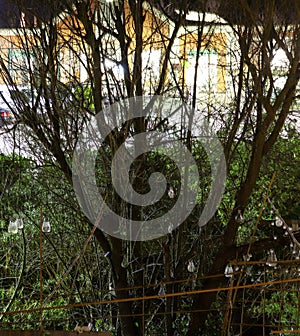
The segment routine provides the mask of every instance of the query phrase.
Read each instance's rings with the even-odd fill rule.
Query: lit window
[[[217,84],[218,78],[217,74],[218,60],[218,56],[217,51],[205,49],[200,52],[198,63],[197,78],[197,91],[217,91]],[[196,62],[196,51],[191,50],[188,55],[188,61],[186,65],[186,82],[189,87],[192,88],[194,82]]]

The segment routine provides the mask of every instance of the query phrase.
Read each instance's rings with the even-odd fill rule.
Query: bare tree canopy
[[[237,295],[218,293],[218,289],[248,281],[248,268],[239,267],[240,276],[234,278],[232,265],[249,259],[250,252],[258,263],[268,260],[268,267],[273,267],[279,258],[300,259],[299,232],[288,223],[299,218],[299,183],[299,130],[300,26],[299,1],[164,1],[120,0],[110,1],[80,0],[48,1],[1,2],[0,6],[13,16],[1,17],[0,49],[1,112],[12,116],[11,120],[2,120],[0,137],[9,150],[2,149],[3,211],[19,219],[21,214],[34,224],[41,216],[40,209],[53,219],[56,236],[46,239],[51,247],[44,274],[47,280],[47,297],[42,303],[46,308],[59,302],[59,298],[51,299],[62,287],[76,302],[103,302],[87,307],[68,307],[64,317],[74,322],[77,313],[87,323],[89,318],[104,321],[116,335],[213,335],[212,328],[216,327],[215,335],[229,329],[236,334],[241,328],[229,322],[243,319],[250,325],[260,313],[259,309],[225,312],[223,306],[239,301]],[[22,291],[37,294],[30,282],[38,283],[31,269],[38,261],[26,248],[27,244],[38,247],[27,228],[12,246],[24,258],[13,271],[3,268],[8,275],[3,295],[8,302],[0,319],[9,323],[8,313],[24,301],[28,307],[34,304],[28,299],[17,300]],[[7,264],[17,264],[17,255],[7,254]],[[69,268],[73,260],[80,261],[77,268]],[[286,274],[283,268],[278,270],[278,276]],[[269,223],[277,221],[275,230]],[[116,300],[108,307],[104,302]],[[299,325],[295,317],[290,324]],[[11,242],[4,236],[6,247]],[[66,297],[63,304],[71,304]],[[277,316],[270,323],[277,324]],[[284,229],[284,234],[273,233]],[[16,196],[9,199],[8,192]],[[10,279],[23,279],[12,283]]]

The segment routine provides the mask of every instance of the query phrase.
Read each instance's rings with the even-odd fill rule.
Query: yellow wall
[[[170,27],[162,18],[155,16],[148,10],[144,9],[144,15],[145,17],[143,31],[143,50],[151,51],[154,50],[160,50],[163,57],[170,33]],[[84,42],[80,36],[75,36],[74,31],[82,29],[81,23],[74,18],[66,16],[63,21],[58,22],[58,28],[61,34],[58,39],[58,43],[61,53],[64,57],[65,66],[72,66],[72,64],[68,65],[72,60],[68,59],[69,51],[69,45],[71,44],[75,54],[80,54],[80,50],[83,50],[83,46]],[[217,51],[218,55],[217,80],[217,92],[224,92],[226,87],[226,36],[222,33],[212,33],[204,36],[201,43],[201,50],[206,49],[213,49]],[[181,69],[184,69],[184,60],[186,60],[189,52],[197,49],[197,34],[192,33],[183,35],[179,37],[180,45],[179,50],[181,62]],[[131,39],[129,52],[133,54],[135,47],[135,31],[134,22],[128,4],[125,2],[124,10],[127,30],[126,32]],[[12,44],[16,49],[21,44],[18,36],[7,36],[5,37],[0,37],[0,46],[1,44],[0,54],[5,62],[8,56],[7,53]],[[73,74],[78,80],[80,76],[79,70],[74,66]],[[62,76],[61,80],[66,82],[71,79],[65,73],[65,78]],[[159,68],[154,70],[159,72]],[[183,75],[180,73],[179,77]]]
[[[23,46],[24,40],[19,36],[15,35],[11,35],[13,31],[11,30],[6,29],[1,31],[0,32],[0,54],[1,60],[4,64],[3,68],[0,66],[2,74],[1,73],[0,80],[0,84],[4,84],[5,83],[4,78],[8,76],[10,74],[5,73],[5,69],[9,69],[10,68],[9,61],[9,56],[11,52],[22,52],[24,49],[24,44]],[[15,79],[15,84],[24,84],[24,76],[17,76]],[[25,75],[28,70],[28,69],[21,68],[21,64],[20,66],[19,73],[21,72]],[[30,39],[28,39],[28,43],[30,43]],[[16,59],[13,61],[17,61]]]

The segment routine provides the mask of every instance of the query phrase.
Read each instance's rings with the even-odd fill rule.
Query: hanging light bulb
[[[241,211],[239,208],[237,215],[235,216],[235,220],[239,223],[241,223],[243,220],[243,216]]]
[[[24,223],[22,218],[20,216],[18,219],[17,217],[16,224],[18,228],[19,229],[23,229],[24,227]]]
[[[173,199],[175,197],[175,193],[173,187],[171,186],[168,191],[168,194],[169,198]]]
[[[14,234],[18,233],[18,227],[16,221],[10,221],[9,224],[8,229],[8,233],[10,233]]]
[[[233,275],[233,269],[231,265],[229,264],[228,264],[225,269],[224,273],[225,277],[232,277]]]
[[[275,267],[277,264],[277,257],[274,250],[272,248],[269,252],[269,253],[266,264],[268,265],[266,266]]]
[[[112,283],[109,283],[109,289],[110,293],[112,296],[116,296],[115,288],[114,288]]]
[[[276,217],[275,222],[276,227],[281,227],[283,225],[283,221],[281,220],[282,219],[277,216]]]
[[[159,290],[158,295],[161,296],[165,295],[165,290],[163,285],[161,285]]]
[[[47,233],[51,232],[51,226],[49,221],[45,221],[45,219],[42,224],[42,232]]]
[[[193,260],[190,260],[188,263],[188,264],[187,268],[188,272],[192,273],[195,272],[195,268],[196,268],[194,263]]]

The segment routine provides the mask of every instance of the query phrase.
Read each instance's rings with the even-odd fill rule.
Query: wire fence
[[[268,267],[265,262],[250,261],[246,262],[231,262],[233,272],[229,275],[227,286],[209,289],[198,289],[174,292],[166,292],[153,295],[144,295],[126,298],[118,299],[121,295],[117,295],[109,299],[87,302],[77,302],[61,305],[53,305],[46,299],[43,306],[29,309],[22,309],[0,312],[0,316],[3,315],[8,318],[9,324],[14,316],[30,316],[34,313],[38,327],[40,313],[64,311],[85,307],[95,308],[94,318],[104,321],[110,321],[124,317],[144,318],[146,320],[154,317],[162,319],[170,315],[190,316],[195,313],[204,312],[211,314],[220,313],[223,317],[222,336],[230,335],[232,330],[239,330],[239,335],[246,335],[247,330],[257,328],[263,331],[263,335],[298,335],[300,331],[300,285],[299,260],[277,260],[276,267]],[[160,303],[169,298],[188,298],[203,294],[209,292],[215,292],[226,301],[226,305],[212,307],[208,310],[187,308],[170,310],[164,309],[154,310],[159,304],[153,304],[150,309],[138,313],[130,312],[120,315],[117,309],[113,310],[112,307],[123,302],[141,303],[143,306],[145,302]],[[190,278],[181,280],[165,282],[127,288],[115,289],[115,292],[142,289],[143,294],[149,288],[164,286],[166,288],[172,284],[185,283],[189,284],[193,282],[202,281],[211,277]],[[40,336],[39,331],[1,331],[9,328],[4,319],[0,324],[0,336]],[[77,333],[64,331],[49,331],[45,336],[77,335]],[[111,335],[108,333],[89,333],[89,335]],[[256,318],[249,320],[249,312]],[[224,277],[223,273],[214,276],[218,278]],[[107,307],[100,315],[101,307]],[[146,330],[143,335],[149,335]]]
[[[46,330],[48,331],[43,331],[21,330],[0,330],[0,335],[3,336],[78,336],[78,332],[72,331],[52,331]],[[89,332],[88,335],[91,336],[110,336],[110,332]]]

